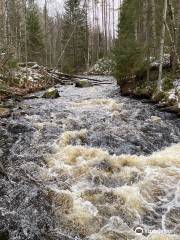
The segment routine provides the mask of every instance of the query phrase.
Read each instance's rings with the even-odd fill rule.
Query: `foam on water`
[[[84,130],[76,131],[67,131],[63,133],[60,139],[59,144],[62,145],[66,146],[66,145],[70,144],[73,140],[77,140],[78,139],[80,141],[84,141],[82,140],[86,137],[87,131],[86,129],[82,129]]]
[[[121,111],[123,104],[120,104],[115,101],[116,100],[110,99],[92,99],[88,100],[84,100],[78,101],[72,104],[72,106],[76,107],[87,108],[100,107],[104,107],[108,109],[113,112],[116,111]]]
[[[76,143],[81,144],[82,139],[86,138],[88,131],[83,129],[79,131],[65,132],[61,135],[60,139],[55,147],[56,151],[53,155],[48,156],[47,162],[50,170],[50,175],[56,173],[59,177],[63,174],[67,175],[69,184],[68,188],[68,192],[61,191],[58,193],[61,204],[61,208],[57,207],[57,215],[63,219],[63,229],[75,236],[85,237],[92,240],[131,239],[149,239],[153,240],[160,239],[174,240],[178,239],[180,223],[179,214],[179,189],[180,173],[179,169],[180,165],[180,144],[176,144],[161,151],[154,153],[149,156],[123,155],[111,155],[102,149],[78,145],[74,146],[70,144],[75,141]],[[142,226],[144,235],[135,232],[136,226]]]

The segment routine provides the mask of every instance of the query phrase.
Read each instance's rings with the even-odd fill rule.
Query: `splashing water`
[[[78,240],[82,239],[91,240],[141,240],[179,240],[180,235],[180,123],[174,114],[160,112],[153,106],[149,104],[119,96],[119,90],[112,77],[108,81],[112,80],[112,85],[95,86],[90,88],[80,89],[69,86],[59,87],[62,97],[56,100],[34,99],[25,101],[18,106],[11,118],[1,121],[0,155],[7,175],[0,175],[0,238],[17,240],[24,239],[58,239],[67,240],[71,239]],[[104,82],[106,77],[97,77]],[[24,111],[21,104],[26,106]]]
[[[69,228],[74,231],[74,235],[88,237],[91,239],[134,239],[137,237],[134,229],[139,226],[143,227],[143,231],[148,234],[148,239],[156,239],[155,236],[162,237],[169,239],[178,239],[179,229],[179,210],[180,204],[178,195],[179,193],[179,187],[180,173],[178,168],[180,167],[180,143],[161,151],[153,154],[149,156],[123,155],[118,156],[109,154],[101,149],[78,146],[67,145],[62,147],[61,145],[56,146],[56,153],[50,156],[47,160],[50,170],[48,178],[55,175],[59,178],[65,174],[69,184],[68,190],[57,192],[53,189],[61,200],[60,202],[61,208],[58,207],[58,202],[56,202],[58,210],[57,213],[63,220],[63,229],[69,231]],[[76,136],[81,138],[81,134],[77,136],[75,131],[72,137]],[[154,234],[153,231],[158,233],[158,229],[161,234]]]

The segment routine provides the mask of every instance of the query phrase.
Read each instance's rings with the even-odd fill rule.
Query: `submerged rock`
[[[53,99],[60,97],[58,89],[57,89],[53,87],[54,88],[49,88],[43,95],[42,97],[44,98]]]
[[[0,108],[0,118],[7,117],[9,117],[11,112],[10,113],[10,109],[8,108]]]
[[[75,84],[75,87],[83,88],[86,87],[91,87],[92,85],[93,84],[89,81],[85,79],[81,79],[83,80],[77,80]]]
[[[160,117],[156,116],[151,116],[151,121],[155,123],[160,123],[162,120]]]

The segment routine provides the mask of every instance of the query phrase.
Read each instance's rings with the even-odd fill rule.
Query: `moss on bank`
[[[136,75],[132,76],[127,76],[119,79],[118,82],[121,88],[121,93],[124,95],[128,96],[132,96],[142,98],[146,98],[150,99],[171,111],[175,112],[179,114],[180,114],[180,75],[178,72],[176,75],[172,76],[171,70],[170,68],[164,69],[163,74],[163,82],[162,91],[157,91],[157,89],[158,69],[155,68],[150,71],[149,79],[147,82],[147,72],[145,71],[138,71]]]

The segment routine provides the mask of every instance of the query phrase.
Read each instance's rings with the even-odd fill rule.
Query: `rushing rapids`
[[[133,239],[166,240],[180,240],[180,122],[174,114],[159,112],[153,105],[140,101],[126,98],[119,96],[119,90],[113,78],[96,77],[103,81],[112,81],[112,85],[103,85],[80,89],[73,86],[59,86],[61,98],[53,100],[39,98],[26,100],[17,104],[10,118],[1,120],[0,131],[0,155],[1,159],[0,172],[0,239],[20,240],[25,239],[37,240],[42,239],[53,240],[57,239],[68,240],[129,240]],[[37,93],[37,97],[43,94]]]

